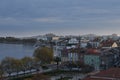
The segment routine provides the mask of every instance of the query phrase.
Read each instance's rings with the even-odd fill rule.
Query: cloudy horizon
[[[115,33],[119,35],[120,35],[120,9],[120,0],[0,0],[0,36],[25,36],[31,36],[49,33],[53,33],[59,35],[77,35],[88,34],[109,35]]]

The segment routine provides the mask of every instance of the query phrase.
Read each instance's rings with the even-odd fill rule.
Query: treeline
[[[40,63],[34,58],[29,57],[25,57],[21,59],[18,59],[10,57],[7,57],[3,59],[0,64],[0,80],[5,79],[5,77],[9,79],[13,76],[17,77],[21,74],[24,74],[25,77],[26,73],[28,73],[29,71],[29,73],[33,70],[39,71],[40,65]]]
[[[52,63],[50,62],[53,61],[53,53],[52,49],[47,47],[42,47],[44,48],[39,48],[34,51],[33,57],[25,57],[21,59],[17,59],[12,57],[7,57],[3,59],[0,63],[0,80],[4,80],[6,76],[7,77],[10,79],[13,74],[14,74],[15,77],[17,77],[21,74],[24,74],[25,77],[26,73],[29,73],[27,72],[31,73],[32,71],[33,70],[37,72],[39,71],[42,65],[48,64]]]
[[[28,44],[26,43],[31,44],[32,44],[36,43],[37,39],[33,38],[26,39],[22,39],[13,37],[0,37],[0,43],[10,43],[23,44]]]

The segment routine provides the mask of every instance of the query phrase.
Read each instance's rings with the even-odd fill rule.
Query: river
[[[0,43],[0,62],[3,58],[7,57],[11,57],[18,58],[18,59],[22,58],[26,56],[28,56],[32,57],[33,54],[35,49],[32,45],[16,44],[10,44]]]

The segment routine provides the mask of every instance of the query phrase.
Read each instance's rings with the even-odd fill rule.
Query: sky
[[[49,33],[53,33],[59,35],[79,35],[90,34],[107,35],[115,33],[119,35],[120,35],[120,0],[0,0],[0,36],[15,36],[19,37],[32,36],[44,34]]]

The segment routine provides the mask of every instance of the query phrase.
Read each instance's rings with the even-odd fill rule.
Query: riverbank
[[[41,76],[42,79],[44,75],[44,78],[49,78],[49,80],[63,80],[63,79],[67,80],[71,79],[69,80],[77,80],[85,78],[87,75],[87,73],[83,73],[76,71],[78,72],[74,71],[67,71],[55,70],[55,71],[54,75],[52,72],[54,72],[54,70],[49,69],[47,70],[42,70],[38,72],[36,71],[31,72],[24,75],[24,73],[22,76],[22,74],[16,77],[13,76],[13,78],[12,76],[10,80],[32,80],[34,78],[39,79],[40,77],[41,75],[42,77]],[[51,72],[52,75],[50,75]],[[39,77],[35,77],[38,76],[39,76]]]

